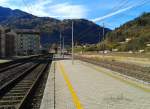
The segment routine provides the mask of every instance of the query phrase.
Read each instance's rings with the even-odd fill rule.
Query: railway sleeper
[[[21,83],[17,83],[19,84],[17,85],[22,84],[20,85],[25,84],[32,84],[33,80],[29,80],[28,78],[24,78],[24,81],[23,79]],[[32,77],[31,76],[31,78],[32,78]]]
[[[23,98],[25,96],[6,96],[1,99],[5,100],[19,100]]]
[[[12,105],[6,105],[8,106],[3,107],[5,106],[0,106],[0,109],[14,109],[16,108]]]
[[[14,92],[16,91],[11,91],[6,94],[6,95],[9,94],[23,94],[27,92],[29,90],[21,90],[23,91]]]
[[[26,94],[20,93],[12,93],[14,94],[10,93],[8,93],[4,96],[24,96]]]
[[[26,88],[27,85],[31,85],[34,80],[33,79],[31,83],[31,80],[30,83],[25,83],[23,82],[16,85],[16,87],[24,87],[25,86]]]
[[[6,101],[0,101],[0,106],[11,105],[17,104],[20,103],[20,100],[15,100],[11,101],[13,100],[10,100]]]
[[[25,93],[26,90],[18,90],[20,91],[16,90],[12,90],[9,92],[13,94],[14,93]]]
[[[24,91],[29,89],[31,85],[29,86],[23,87],[19,87],[11,89],[9,92],[12,92],[19,91],[21,91],[19,92]]]

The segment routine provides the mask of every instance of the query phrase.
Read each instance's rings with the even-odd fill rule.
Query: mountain
[[[141,50],[150,51],[150,13],[143,13],[142,15],[136,18],[135,19],[124,24],[118,28],[117,28],[113,31],[107,34],[106,38],[105,43],[109,49],[117,49],[121,51],[137,51]]]
[[[41,30],[41,42],[42,44],[53,43],[58,43],[60,38],[59,37],[60,31],[62,32],[62,36],[64,36],[66,45],[67,44],[70,44],[71,40],[71,31],[72,29],[71,22],[74,21],[74,38],[76,43],[83,44],[87,43],[88,44],[93,44],[99,42],[100,39],[102,39],[102,27],[92,22],[85,19],[71,19],[73,20],[66,19],[62,21],[60,21],[60,20],[48,17],[38,17],[28,13],[24,12],[20,10],[12,10],[8,8],[0,7],[0,25],[11,27],[13,29],[19,29],[23,28],[32,29],[37,29]],[[105,28],[105,33],[109,32],[110,30],[111,29]],[[98,35],[100,34],[101,36]]]

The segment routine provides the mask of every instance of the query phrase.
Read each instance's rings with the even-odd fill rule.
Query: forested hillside
[[[141,50],[150,51],[150,13],[143,13],[141,16],[133,20],[126,23],[120,27],[115,29],[115,30],[111,32],[106,35],[106,40],[104,42],[106,46],[105,46],[106,48],[111,50],[112,49],[118,49],[120,51],[137,51]]]

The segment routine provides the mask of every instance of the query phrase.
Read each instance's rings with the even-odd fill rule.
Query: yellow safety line
[[[60,72],[64,78],[64,80],[65,80],[69,90],[72,96],[72,99],[76,107],[76,109],[84,109],[80,102],[80,101],[71,83],[68,76],[67,77],[67,72],[66,72],[64,67],[63,64],[59,63],[58,66],[59,64],[59,68]]]
[[[150,88],[148,87],[144,87],[144,84],[139,83],[135,83],[134,81],[129,79],[125,79],[125,78],[118,75],[116,75],[103,69],[103,68],[93,65],[92,65],[88,63],[85,65],[89,64],[87,65],[89,66],[97,71],[98,71],[108,76],[116,79],[120,81],[135,87],[141,89],[145,92],[150,92]],[[145,84],[145,86],[146,86],[146,85]]]

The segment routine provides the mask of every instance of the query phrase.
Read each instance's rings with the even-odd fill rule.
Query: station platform
[[[150,105],[150,85],[147,83],[141,82],[132,78],[124,76],[116,72],[100,67],[84,62],[78,60],[74,61],[74,65],[70,59],[66,59],[64,60],[59,60],[53,61],[49,75],[44,93],[44,94],[40,109],[149,109]]]

